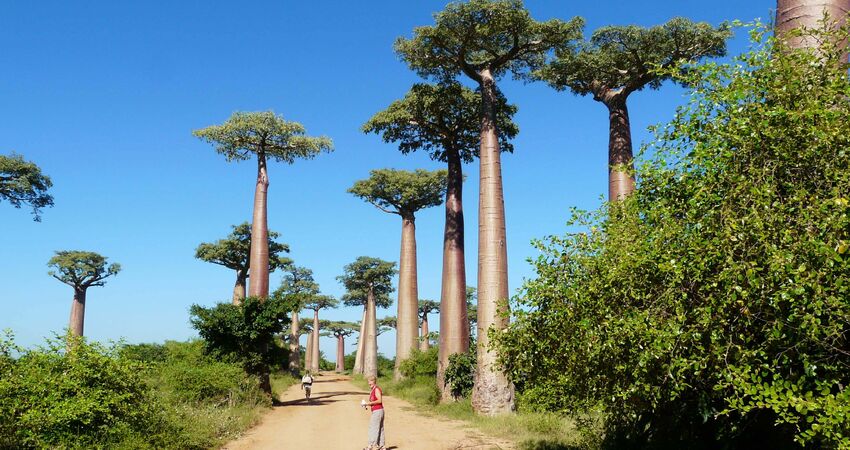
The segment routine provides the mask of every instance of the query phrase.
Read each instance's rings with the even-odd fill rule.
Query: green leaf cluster
[[[412,39],[398,38],[395,44],[395,50],[420,76],[446,81],[452,80],[462,73],[479,82],[481,70],[489,70],[494,78],[498,78],[509,72],[519,79],[545,64],[546,52],[556,46],[576,39],[580,36],[583,20],[579,17],[566,22],[557,19],[541,22],[532,19],[520,0],[471,0],[449,3],[444,10],[434,15],[435,25],[415,28]]]
[[[84,289],[93,286],[104,286],[106,278],[118,274],[122,268],[119,263],[106,264],[108,258],[94,252],[82,251],[56,251],[54,256],[48,261],[48,266],[54,268],[48,274],[60,281],[75,288]]]
[[[389,295],[395,290],[392,285],[392,277],[397,274],[396,263],[382,260],[374,257],[360,256],[353,262],[344,267],[344,274],[336,278],[345,286],[346,292],[341,298],[346,306],[362,306],[366,304],[370,290],[374,296],[376,307],[381,308],[387,308],[393,303]]]
[[[725,24],[716,28],[705,22],[695,23],[688,19],[677,17],[662,25],[647,28],[634,25],[601,27],[594,32],[590,39],[573,45],[565,45],[556,50],[556,57],[552,62],[533,74],[534,78],[546,81],[557,90],[569,89],[579,95],[593,95],[599,98],[602,91],[621,90],[626,94],[640,90],[647,86],[653,89],[659,88],[662,82],[671,78],[670,69],[676,66],[691,64],[702,58],[724,56],[726,47],[725,42],[731,35],[729,26]]]
[[[272,296],[284,299],[288,302],[294,305],[293,311],[300,311],[307,303],[311,298],[319,293],[319,286],[314,279],[312,270],[307,268],[290,264],[284,268],[285,273],[281,281],[281,285],[273,292]]]
[[[467,353],[457,353],[449,355],[449,362],[445,374],[445,383],[449,388],[451,394],[455,399],[468,398],[471,394],[474,384],[474,376],[477,364],[476,349],[473,345]]]
[[[455,81],[438,84],[415,83],[405,96],[371,118],[362,128],[364,132],[380,134],[384,142],[397,142],[403,155],[421,149],[429,152],[432,159],[447,163],[452,157],[468,163],[478,156],[480,144],[481,97],[479,92],[468,89]],[[517,110],[515,105],[508,104],[501,92],[497,92],[495,109],[500,149],[507,152],[514,151],[511,141],[520,131],[512,119]]]
[[[614,447],[789,448],[797,443],[827,448],[850,448],[850,245],[850,83],[833,36],[816,36],[825,45],[816,52],[787,50],[756,27],[753,50],[725,64],[706,64],[669,74],[691,88],[688,104],[680,109],[671,123],[657,129],[634,196],[591,213],[576,213],[572,222],[577,231],[535,242],[542,254],[534,263],[538,277],[526,283],[514,309],[516,317],[508,332],[496,335],[502,360],[527,407],[583,414],[601,407],[606,413],[607,439]]]
[[[413,220],[417,211],[442,204],[447,186],[447,170],[430,171],[422,169],[410,171],[391,169],[376,169],[370,171],[370,178],[356,181],[348,192],[374,205],[385,212],[399,215],[406,219]]]
[[[294,304],[285,298],[275,297],[264,299],[248,296],[240,306],[224,302],[208,308],[195,304],[190,307],[191,324],[203,339],[209,352],[220,357],[231,358],[241,363],[247,374],[255,375],[268,374],[273,366],[280,363],[282,357],[275,336],[280,333],[289,325],[290,317]]]
[[[41,170],[36,164],[24,160],[22,156],[13,153],[8,156],[0,155],[0,199],[6,200],[16,208],[20,208],[24,204],[31,206],[34,221],[40,221],[41,208],[53,206],[53,197],[46,192],[52,186],[52,182],[48,176],[42,174]]]
[[[203,242],[196,247],[195,257],[203,261],[221,265],[230,269],[246,273],[250,276],[248,272],[250,259],[251,231],[251,224],[244,222],[241,224],[232,226],[233,231],[225,238],[212,243]],[[293,260],[280,255],[284,253],[289,253],[290,249],[288,244],[279,242],[275,240],[281,235],[277,232],[268,230],[269,271],[272,272],[278,269],[287,267]]]
[[[329,137],[310,137],[305,135],[305,128],[300,123],[283,120],[283,117],[269,110],[261,112],[235,112],[221,125],[215,125],[193,131],[193,135],[207,142],[215,145],[216,152],[225,156],[228,161],[248,160],[255,154],[290,164],[294,163],[296,159],[311,159],[323,151],[330,151],[334,147]]]

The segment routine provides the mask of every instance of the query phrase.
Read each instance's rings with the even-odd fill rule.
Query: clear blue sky
[[[154,342],[195,337],[187,318],[191,303],[210,305],[229,299],[235,276],[230,270],[194,259],[196,245],[226,236],[232,225],[251,219],[255,162],[230,163],[192,135],[191,130],[222,122],[234,111],[272,110],[305,125],[309,134],[331,136],[337,151],[291,165],[274,164],[270,167],[269,224],[292,248],[291,258],[314,271],[324,293],[339,296],[344,292],[336,280],[343,266],[362,254],[398,261],[401,221],[344,192],[372,168],[440,168],[425,153],[402,156],[394,146],[358,131],[362,123],[405,93],[418,78],[393,54],[392,45],[397,36],[410,36],[413,27],[432,24],[432,13],[442,9],[446,1],[244,1],[239,3],[202,1],[72,2],[53,0],[0,2],[0,154],[18,153],[39,165],[54,181],[55,207],[43,211],[43,223],[34,223],[28,211],[0,203],[0,281],[0,329],[12,328],[20,345],[31,346],[67,326],[73,291],[47,275],[46,263],[56,250],[91,250],[122,264],[124,270],[104,287],[89,289],[84,333],[92,339]],[[594,100],[556,92],[541,83],[526,84],[505,80],[500,85],[510,101],[519,106],[516,152],[503,158],[511,292],[533,273],[526,259],[536,257],[530,240],[564,232],[570,207],[596,208],[607,191],[607,111]],[[717,24],[725,20],[770,19],[773,0],[660,1],[603,0],[582,2],[528,0],[526,4],[535,19],[586,17],[588,32],[607,24],[657,25],[677,15]],[[417,220],[420,297],[439,300],[443,211],[441,207],[420,212]],[[648,141],[647,126],[669,120],[684,91],[668,84],[660,90],[632,94],[630,106],[635,144]],[[465,167],[467,277],[472,286],[476,281],[478,162]],[[345,307],[321,314],[326,319],[359,321],[360,311]],[[394,355],[394,333],[379,338],[379,352]],[[739,53],[747,44],[741,29],[730,45],[730,53]],[[336,349],[328,338],[320,347],[332,359]],[[271,288],[279,286],[280,274],[271,275]],[[396,313],[379,310],[379,317]]]

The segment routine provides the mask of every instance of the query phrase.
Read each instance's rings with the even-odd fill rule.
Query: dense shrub
[[[476,367],[476,357],[475,350],[473,347],[468,353],[457,353],[449,356],[449,363],[446,369],[445,376],[445,381],[452,395],[455,399],[462,398],[467,398],[471,394],[474,383],[474,375]]]
[[[674,75],[692,89],[690,103],[680,110],[671,124],[658,130],[652,158],[639,169],[639,189],[626,200],[575,217],[578,232],[537,243],[543,254],[535,263],[538,277],[525,285],[511,330],[498,336],[503,360],[527,405],[570,413],[604,409],[609,444],[621,447],[722,448],[789,448],[802,444],[830,448],[850,448],[850,207],[850,88],[846,65],[838,65],[839,51],[827,44],[816,53],[781,50],[772,42],[727,64],[706,64]],[[828,43],[841,40],[819,36],[814,40]]]
[[[246,373],[260,377],[265,390],[270,393],[269,374],[273,368],[278,367],[287,359],[287,354],[275,337],[288,326],[290,319],[289,314],[295,305],[285,297],[272,297],[265,299],[246,297],[239,306],[228,303],[221,303],[211,308],[194,305],[190,308],[191,323],[203,339],[208,352],[222,358],[234,359],[240,362]]]
[[[438,347],[432,347],[424,352],[418,349],[414,349],[410,357],[400,363],[399,370],[404,377],[413,378],[420,376],[428,376],[432,377],[436,375],[437,371],[438,351]]]
[[[137,438],[150,430],[160,431],[165,427],[156,411],[156,403],[142,379],[145,368],[144,364],[121,357],[115,347],[109,347],[76,339],[69,354],[65,354],[66,339],[55,338],[48,341],[45,347],[27,350],[15,347],[11,337],[7,336],[0,341],[0,407],[0,448],[99,448],[116,446],[129,438]],[[15,360],[11,356],[12,351],[20,354]],[[151,445],[156,445],[156,440],[151,440]]]

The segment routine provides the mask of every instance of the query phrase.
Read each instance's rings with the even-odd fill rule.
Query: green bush
[[[432,347],[424,352],[418,349],[414,349],[410,357],[401,362],[399,368],[400,373],[406,378],[425,377],[433,377],[437,374],[438,351],[438,347]]]
[[[705,64],[674,75],[692,90],[690,101],[667,127],[658,129],[650,160],[639,169],[639,189],[628,198],[593,213],[577,213],[576,232],[537,243],[543,254],[535,263],[538,278],[526,283],[509,332],[497,335],[502,359],[527,404],[550,410],[585,413],[601,405],[605,413],[607,442],[619,448],[793,448],[803,444],[817,448],[850,448],[850,333],[850,101],[847,66],[835,63],[841,52],[829,43],[842,40],[820,35],[814,41],[827,43],[819,52],[799,52],[778,48],[773,40],[764,48],[758,31],[755,50],[727,64]]]
[[[121,357],[115,347],[108,347],[75,339],[70,353],[66,354],[66,339],[58,338],[50,339],[45,347],[27,350],[16,347],[8,334],[0,343],[0,391],[0,448],[100,448],[117,446],[129,436],[138,436],[151,430],[160,430],[164,425],[156,413],[156,403],[142,379],[146,367],[141,363]],[[20,355],[14,360],[10,355],[12,350]]]
[[[473,347],[469,352],[453,354],[449,356],[449,363],[446,369],[445,376],[445,381],[452,395],[455,399],[462,398],[467,398],[471,394],[474,383],[474,375],[476,367],[476,357],[475,350]]]

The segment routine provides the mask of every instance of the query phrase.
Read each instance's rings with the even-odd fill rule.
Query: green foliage
[[[418,314],[420,319],[425,316],[429,314],[438,313],[440,309],[440,302],[438,301],[423,299],[418,300]]]
[[[144,365],[121,357],[115,348],[87,343],[78,337],[71,354],[64,354],[66,340],[58,337],[48,341],[45,347],[27,350],[15,346],[10,335],[0,339],[0,399],[0,447],[7,448],[103,448],[119,442],[127,435],[142,433],[147,429],[159,426],[154,404],[142,379]],[[21,356],[14,359],[10,356],[13,351]]]
[[[705,22],[695,23],[685,18],[677,17],[660,26],[646,28],[634,25],[624,26],[605,26],[595,31],[589,41],[584,41],[577,45],[561,46],[556,52],[557,58],[534,74],[535,78],[544,80],[557,90],[568,89],[579,95],[591,94],[601,101],[601,92],[622,89],[625,95],[648,86],[653,89],[659,88],[662,82],[671,78],[670,69],[678,65],[694,62],[702,58],[724,56],[726,47],[725,42],[731,35],[729,26],[724,24],[716,28]]]
[[[332,296],[326,295],[320,295],[316,294],[307,298],[307,300],[304,304],[304,308],[316,311],[323,309],[335,308],[339,305],[339,300]]]
[[[850,370],[850,345],[847,325],[850,321],[850,126],[850,88],[846,65],[837,65],[841,51],[828,43],[842,40],[820,35],[814,41],[827,43],[817,52],[782,50],[772,39],[763,47],[763,31],[755,31],[756,49],[725,65],[708,64],[671,74],[692,89],[689,102],[668,126],[658,129],[650,160],[642,166],[639,189],[625,201],[608,205],[595,213],[578,213],[572,223],[584,230],[536,242],[543,254],[535,263],[538,278],[525,284],[510,331],[497,336],[502,360],[527,406],[567,412],[591,411],[599,405],[606,413],[606,438],[613,446],[715,448],[789,448],[797,443],[827,448],[850,448]]]
[[[400,372],[405,378],[426,377],[435,377],[437,372],[438,351],[438,347],[432,347],[425,351],[415,348],[409,358],[402,361],[399,367]]]
[[[545,61],[545,53],[557,45],[562,45],[580,37],[583,22],[579,17],[566,22],[557,19],[541,22],[532,19],[520,0],[469,0],[471,1],[449,3],[444,10],[434,15],[435,25],[416,28],[412,39],[398,38],[395,44],[395,50],[404,61],[421,76],[435,78],[442,81],[451,81],[462,72],[476,81],[481,77],[477,74],[484,69],[491,71],[494,77],[498,78],[507,72],[512,72],[515,77],[522,77],[529,71],[541,67]]]
[[[428,151],[432,159],[446,162],[453,157],[465,162],[472,162],[479,152],[480,136],[481,98],[480,94],[455,82],[436,84],[415,83],[404,98],[393,102],[387,109],[376,114],[363,126],[363,132],[381,134],[384,142],[398,142],[400,152],[404,154],[421,149]],[[504,96],[499,93],[496,99],[496,123],[499,130],[499,146],[502,151],[513,152],[511,140],[520,132],[512,119],[517,110],[516,106],[508,104]]]
[[[259,375],[268,373],[273,365],[280,364],[283,358],[274,335],[282,332],[289,325],[289,314],[293,309],[293,304],[285,299],[276,297],[265,299],[246,297],[241,307],[227,303],[221,303],[211,308],[205,308],[199,305],[193,305],[190,309],[191,323],[204,340],[207,351],[216,355],[233,358],[241,363],[247,373]]]
[[[193,135],[216,146],[216,151],[226,157],[228,161],[250,160],[252,154],[261,154],[265,157],[291,164],[297,159],[311,159],[322,151],[331,151],[333,146],[331,139],[327,137],[305,137],[305,129],[300,123],[287,121],[272,111],[262,112],[235,112],[221,125],[216,125],[193,131]]]
[[[273,292],[272,296],[277,298],[284,299],[294,305],[293,311],[300,311],[308,301],[313,296],[319,293],[319,285],[314,281],[312,270],[292,264],[284,268],[284,275],[281,281],[280,287]]]
[[[374,205],[381,210],[388,213],[397,214],[407,219],[413,219],[417,211],[442,204],[447,186],[447,170],[428,171],[423,169],[412,171],[389,169],[371,170],[369,179],[356,181],[348,192]]]
[[[41,208],[53,207],[53,197],[45,192],[53,185],[49,177],[41,173],[41,169],[35,164],[24,160],[22,156],[13,153],[8,156],[0,155],[0,199],[6,200],[16,208],[26,205],[32,207],[33,220],[40,221]]]
[[[344,266],[344,274],[336,278],[344,285],[347,292],[343,295],[342,300],[346,306],[358,306],[365,305],[370,291],[374,297],[376,308],[387,308],[393,303],[388,294],[394,291],[392,284],[392,278],[397,272],[395,263],[367,256],[360,256],[354,262]]]
[[[449,363],[446,369],[445,376],[445,383],[450,389],[451,394],[455,399],[462,398],[468,398],[471,394],[474,383],[474,376],[477,363],[474,345],[468,353],[456,353],[449,356]]]
[[[221,265],[248,275],[251,239],[251,226],[247,221],[241,224],[232,226],[233,230],[225,239],[221,239],[213,243],[202,243],[196,248],[195,257],[204,261]],[[275,241],[281,235],[273,231],[268,231],[269,272],[272,272],[280,268],[285,268],[292,263],[291,259],[279,255],[283,253],[289,253],[290,250],[288,244]]]
[[[107,258],[94,252],[78,251],[56,251],[54,256],[48,261],[48,266],[54,268],[48,274],[62,282],[78,289],[83,289],[93,286],[103,286],[107,277],[118,274],[122,267],[117,263],[107,264]]]
[[[378,352],[377,359],[377,370],[378,376],[390,376],[394,373],[395,362],[394,358],[392,359],[386,357],[382,354]]]

